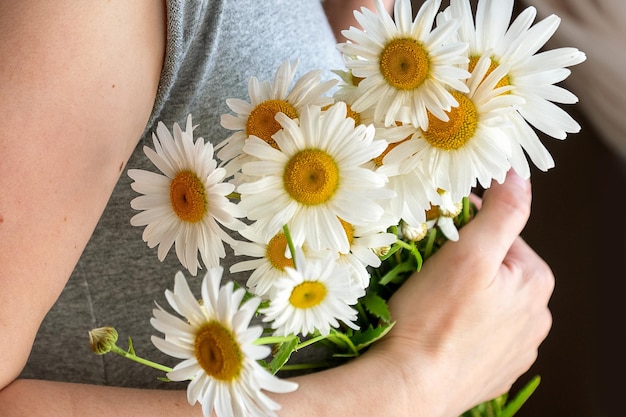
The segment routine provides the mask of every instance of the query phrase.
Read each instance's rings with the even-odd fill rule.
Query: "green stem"
[[[297,345],[295,348],[296,351],[311,345],[327,338],[329,336],[325,336],[319,335],[317,336],[309,339]]]
[[[285,343],[289,342],[295,338],[295,336],[269,336],[265,337],[261,337],[254,341],[253,344],[258,345],[274,344]]]
[[[432,228],[428,234],[428,238],[426,247],[424,253],[424,259],[428,258],[431,255],[433,248],[437,232],[436,228]]]
[[[173,371],[173,369],[157,363],[148,360],[126,351],[116,345],[111,348],[111,352],[115,353],[121,356],[141,364],[146,365],[155,369],[168,373]]]
[[[263,337],[259,338],[252,343],[258,345],[274,344],[287,343],[297,338],[297,336],[292,335],[290,336],[273,336]],[[293,351],[296,351],[311,345],[319,341],[327,338],[328,336],[317,335],[319,336],[307,340],[303,342],[296,345]]]
[[[462,201],[463,206],[462,211],[463,209],[463,215],[462,219],[463,223],[462,224],[464,225],[468,223],[470,219],[470,201],[468,197],[464,197]]]
[[[475,407],[470,410],[471,417],[481,417],[481,414],[477,407]]]
[[[411,252],[411,253],[415,259],[417,264],[416,271],[419,271],[423,262],[423,258],[421,254],[415,245],[416,244],[410,244],[404,241],[398,239],[397,243],[399,246],[404,248]]]
[[[306,370],[320,368],[327,368],[331,365],[328,363],[313,363],[309,364],[304,363],[300,364],[284,365],[279,369],[282,371],[289,371]]]
[[[400,239],[396,241],[396,244],[410,251],[411,251],[415,248],[413,246],[406,242]]]
[[[367,314],[362,304],[362,301],[359,301],[355,306],[356,310],[357,308],[358,313],[363,320],[366,320],[367,318]],[[369,323],[369,320],[366,321]]]
[[[296,262],[296,257],[295,246],[292,239],[288,226],[285,224],[283,227],[283,231],[285,235],[287,242],[292,258],[294,265],[294,269],[297,269]]]

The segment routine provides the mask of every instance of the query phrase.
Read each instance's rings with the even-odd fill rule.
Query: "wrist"
[[[372,349],[359,360],[371,369],[372,383],[379,387],[381,397],[388,401],[386,410],[390,416],[407,415],[418,417],[444,417],[438,408],[439,404],[431,383],[425,373],[413,366],[400,355],[395,355],[383,349]]]
[[[418,417],[455,417],[463,413],[468,408],[462,405],[466,400],[456,387],[456,377],[449,372],[445,362],[439,361],[437,355],[419,351],[416,347],[400,349],[395,346],[391,347],[383,342],[370,349],[360,360],[370,362],[369,366],[375,376],[374,383],[380,387],[385,398],[389,399],[393,408],[386,409],[393,415],[408,415]]]

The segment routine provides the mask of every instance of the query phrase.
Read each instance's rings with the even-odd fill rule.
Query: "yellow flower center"
[[[314,281],[305,281],[294,288],[289,299],[290,303],[296,308],[305,309],[319,305],[324,299],[327,293],[326,288],[322,283]]]
[[[340,218],[339,219],[339,220],[346,234],[349,245],[351,247],[353,243],[354,239],[354,226]]]
[[[356,126],[362,123],[361,122],[360,113],[356,112],[352,108],[348,103],[344,103],[346,106],[346,115],[347,119],[348,117],[352,118],[355,122],[355,126]],[[332,105],[329,105],[322,107],[322,111],[325,111],[329,109]]]
[[[332,157],[322,150],[310,149],[305,149],[294,155],[287,163],[283,176],[283,180],[285,189],[293,199],[302,204],[307,205],[315,205],[322,204],[329,200],[335,193],[338,187],[339,179],[339,172],[336,164]]]
[[[464,146],[467,142],[473,138],[478,125],[478,112],[476,106],[468,97],[461,93],[455,91],[450,93],[456,98],[459,103],[459,107],[454,107],[448,113],[449,121],[445,122],[433,115],[429,111],[428,118],[429,122],[428,129],[423,132],[425,138],[431,146],[446,150],[451,150],[458,149]]]
[[[208,210],[208,203],[205,192],[205,185],[194,172],[185,170],[178,173],[170,183],[170,200],[173,210],[178,217],[185,222],[194,223],[201,221],[204,217]]]
[[[361,124],[361,117],[359,112],[354,111],[350,105],[346,104],[347,108],[347,117],[353,118],[353,119],[355,122],[355,126],[357,126]]]
[[[374,162],[377,167],[381,167],[383,164],[384,157],[394,148],[400,144],[410,139],[410,136],[400,141],[392,143],[389,143],[386,148],[378,157],[374,158]]]
[[[360,82],[364,80],[364,78],[355,76],[351,71],[351,78],[353,86],[357,86],[361,83]]]
[[[276,121],[275,117],[280,111],[292,119],[298,118],[297,112],[291,104],[283,100],[266,100],[255,107],[251,112],[246,123],[246,133],[248,136],[253,135],[260,138],[278,150],[278,148],[271,136],[281,129],[281,125]]]
[[[211,321],[204,325],[200,330],[196,336],[195,343],[195,355],[199,364],[209,376],[221,381],[232,381],[238,377],[243,365],[243,354],[232,332],[217,321]]]
[[[288,243],[285,234],[279,233],[272,238],[268,244],[266,250],[266,256],[274,268],[281,270],[281,271],[285,269],[285,267],[289,267],[293,268],[294,264],[293,259],[285,257]]]
[[[501,78],[493,89],[512,85],[509,74],[508,74]],[[481,56],[471,56],[469,62],[468,71],[472,74]],[[491,63],[489,68],[486,73],[483,79],[487,77],[498,67],[499,63],[492,58],[490,58]],[[511,92],[509,91],[502,94],[508,94]]]
[[[380,56],[380,66],[381,74],[390,85],[399,90],[412,90],[422,85],[428,76],[430,68],[430,61],[428,53],[424,48],[422,44],[415,40],[410,38],[399,38],[391,41],[385,46]]]
[[[433,220],[437,219],[441,216],[439,206],[434,206],[431,204],[429,209],[426,212],[426,220]]]

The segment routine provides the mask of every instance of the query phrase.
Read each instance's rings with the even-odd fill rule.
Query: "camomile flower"
[[[162,122],[158,124],[156,134],[153,134],[154,150],[146,146],[143,151],[150,160],[163,174],[137,169],[129,169],[128,174],[134,181],[131,185],[132,189],[144,195],[134,198],[131,202],[131,208],[142,211],[133,216],[130,221],[133,226],[146,226],[143,233],[143,239],[151,249],[158,245],[158,258],[162,262],[174,243],[176,253],[182,265],[195,276],[199,267],[198,251],[206,267],[218,266],[220,258],[225,256],[223,241],[230,243],[233,241],[220,225],[232,230],[237,230],[245,226],[237,219],[245,215],[241,208],[229,201],[226,196],[234,191],[234,186],[223,182],[225,174],[224,168],[218,168],[213,156],[213,146],[199,137],[194,144],[191,114],[189,114],[185,132],[175,123],[173,127],[173,136]]]
[[[485,188],[489,187],[493,179],[501,183],[511,166],[510,160],[515,144],[508,133],[511,125],[504,115],[514,111],[524,101],[521,97],[511,94],[505,94],[512,86],[496,87],[497,83],[508,71],[508,67],[501,65],[488,74],[491,62],[487,54],[480,59],[468,81],[469,93],[452,92],[459,102],[459,106],[452,108],[447,123],[429,114],[430,124],[427,130],[416,128],[410,139],[399,144],[386,155],[382,164],[398,164],[405,173],[416,169],[421,170],[430,180],[435,189],[444,189],[449,193],[453,201],[459,201],[470,194],[472,188],[479,183]]]
[[[450,194],[443,190],[438,190],[439,198],[436,205],[433,205],[426,215],[427,219],[426,225],[428,229],[432,229],[434,227],[438,227],[447,239],[451,241],[458,241],[459,235],[454,219],[462,212],[462,201],[454,202],[451,198]]]
[[[333,97],[335,101],[342,101],[348,103],[352,103],[359,98],[358,85],[362,79],[358,78],[353,75],[352,71],[348,70],[332,70],[332,72],[338,76],[341,80],[337,86],[337,90],[333,93]]]
[[[385,128],[386,132],[381,133],[387,141],[388,145],[384,152],[372,161],[375,169],[387,177],[388,181],[386,187],[396,193],[394,198],[386,201],[385,213],[395,219],[394,224],[398,224],[401,219],[410,224],[416,226],[426,221],[425,215],[433,200],[439,197],[430,177],[419,166],[410,170],[403,167],[403,159],[397,158],[392,161],[386,157],[394,148],[411,139],[416,130],[414,126],[403,124],[399,126]]]
[[[198,301],[191,291],[182,273],[176,273],[174,291],[166,290],[166,297],[171,306],[182,318],[160,308],[154,309],[151,323],[156,330],[164,333],[164,339],[152,335],[152,341],[157,348],[166,354],[182,360],[166,376],[173,381],[190,381],[186,392],[189,404],[201,403],[205,417],[211,416],[214,410],[217,416],[273,416],[280,406],[262,391],[281,393],[295,391],[297,384],[277,378],[256,362],[269,356],[271,349],[267,346],[253,344],[262,334],[261,326],[250,326],[250,322],[260,304],[260,298],[253,297],[242,304],[245,291],[241,289],[233,290],[233,283],[229,282],[221,287],[222,271],[221,267],[208,269],[201,286],[202,301]]]
[[[560,18],[552,15],[533,25],[536,15],[535,7],[528,7],[511,22],[514,0],[479,0],[474,20],[469,0],[451,0],[450,6],[441,17],[452,19],[460,19],[459,40],[469,43],[470,72],[482,54],[489,53],[492,69],[501,64],[509,65],[509,72],[500,80],[500,85],[511,85],[515,87],[510,93],[523,98],[525,103],[519,105],[518,111],[506,114],[515,128],[509,133],[514,135],[519,145],[513,148],[512,163],[514,169],[523,177],[528,177],[530,172],[524,151],[537,168],[546,171],[554,166],[554,161],[531,126],[555,139],[565,139],[568,133],[577,133],[580,129],[579,124],[564,110],[556,104],[575,104],[578,100],[575,95],[556,84],[567,78],[571,72],[567,67],[579,64],[586,59],[585,53],[573,48],[560,48],[538,52],[554,34],[560,23]]]
[[[379,171],[388,177],[388,181],[387,188],[395,192],[396,197],[387,201],[386,210],[390,215],[397,219],[401,219],[410,224],[415,226],[426,221],[426,212],[429,208],[436,193],[436,188],[433,184],[428,174],[419,166],[409,170],[401,170],[400,160],[395,164],[388,163],[380,166]]]
[[[349,252],[340,254],[336,262],[345,264],[351,272],[351,275],[353,284],[365,288],[369,285],[370,274],[367,268],[371,267],[378,268],[381,264],[381,260],[375,252],[377,249],[391,246],[397,240],[397,236],[392,233],[387,233],[386,230],[394,223],[390,221],[381,221],[361,226],[352,225],[340,219],[346,233],[350,246]],[[389,220],[389,215],[383,217]]]
[[[282,231],[278,233],[268,241],[262,238],[260,234],[252,226],[238,232],[249,241],[238,241],[233,249],[236,256],[245,256],[252,259],[244,260],[233,264],[230,268],[231,273],[248,271],[253,270],[248,279],[246,285],[250,292],[262,298],[268,298],[274,284],[278,279],[287,275],[285,268],[294,266],[293,258],[289,252],[287,237]]]
[[[333,94],[334,103],[341,102],[339,101],[346,103],[348,117],[352,117],[355,121],[355,125],[364,124],[374,124],[377,128],[385,128],[381,123],[376,123],[374,117],[374,108],[365,109],[359,112],[355,111],[352,106],[355,101],[359,98],[360,94],[357,87],[361,79],[353,76],[351,71],[339,70],[333,70],[332,72],[339,76],[341,80],[336,90]]]
[[[352,105],[357,113],[373,107],[375,120],[391,126],[396,120],[401,107],[409,107],[411,123],[424,129],[428,127],[429,120],[427,111],[443,120],[448,120],[446,112],[458,104],[454,96],[450,94],[449,88],[467,92],[467,86],[461,81],[470,75],[458,66],[467,62],[466,52],[467,44],[447,41],[456,33],[458,23],[450,19],[433,30],[433,23],[441,5],[441,0],[427,0],[420,9],[414,21],[410,0],[399,0],[395,2],[393,19],[389,14],[380,0],[375,0],[376,13],[365,8],[354,14],[363,30],[353,27],[342,32],[348,41],[337,46],[344,55],[345,64],[354,77],[359,77],[358,88],[359,97]]]
[[[329,335],[331,327],[335,328],[339,327],[341,322],[347,326],[356,330],[358,326],[353,323],[357,318],[357,312],[351,306],[356,304],[358,299],[366,293],[361,286],[355,284],[349,279],[350,273],[345,264],[335,262],[331,253],[325,258],[305,258],[301,250],[296,249],[296,268],[285,268],[289,276],[279,279],[275,285],[275,291],[268,307],[260,309],[260,313],[264,314],[263,322],[269,322],[277,335],[301,334],[305,337],[318,331],[321,335]]]
[[[272,84],[268,80],[260,82],[256,77],[251,77],[248,84],[248,91],[250,102],[234,98],[227,99],[226,103],[235,114],[225,114],[221,116],[221,125],[225,128],[235,132],[216,146],[218,158],[224,162],[228,178],[240,169],[242,164],[251,159],[243,150],[246,139],[253,135],[265,141],[272,146],[276,146],[272,137],[281,127],[274,117],[280,112],[293,119],[298,118],[304,107],[310,104],[324,106],[332,104],[332,98],[323,95],[336,84],[336,80],[321,82],[321,70],[309,71],[296,81],[291,89],[298,63],[285,61],[278,67]]]
[[[277,115],[277,120],[283,128],[273,136],[278,149],[255,137],[249,138],[243,150],[258,160],[246,163],[242,168],[243,174],[257,179],[239,185],[237,189],[241,196],[240,204],[247,212],[248,219],[255,220],[264,239],[269,239],[288,225],[295,246],[301,246],[306,241],[307,246],[316,251],[326,249],[346,253],[349,249],[349,243],[339,218],[357,226],[379,220],[383,214],[383,209],[379,203],[381,199],[390,198],[393,194],[384,188],[386,179],[380,174],[361,166],[381,153],[385,147],[385,141],[374,139],[375,127],[362,125],[354,126],[354,119],[346,116],[346,103],[340,102],[322,112],[319,106],[309,106],[303,110],[300,120],[293,120],[281,113]]]

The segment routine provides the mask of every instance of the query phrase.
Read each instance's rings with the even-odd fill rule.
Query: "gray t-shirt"
[[[300,60],[296,77],[311,69],[325,69],[325,80],[333,77],[329,70],[342,68],[342,62],[319,0],[267,0],[261,1],[229,0],[191,1],[173,0],[168,2],[166,59],[153,112],[145,131],[126,167],[156,171],[142,151],[144,145],[153,146],[151,136],[160,120],[170,128],[175,121],[184,128],[187,115],[192,113],[196,137],[200,136],[216,144],[231,133],[220,126],[220,115],[230,112],[224,100],[231,97],[247,100],[248,77],[255,76],[261,80],[272,79],[280,63],[286,60]],[[43,322],[22,377],[131,387],[180,388],[181,384],[159,382],[160,372],[112,354],[97,357],[89,348],[88,331],[93,328],[108,325],[115,327],[120,335],[119,345],[125,347],[127,338],[132,336],[137,355],[172,366],[179,360],[164,356],[151,344],[150,335],[160,335],[149,323],[155,302],[168,307],[164,294],[165,289],[173,289],[175,271],[182,270],[174,252],[170,253],[162,264],[157,260],[156,249],[149,249],[141,237],[143,228],[132,227],[128,221],[136,212],[130,206],[130,201],[139,194],[130,189],[131,180],[124,171],[98,225],[62,294]],[[186,274],[196,295],[204,272],[200,270],[196,278]],[[226,272],[233,259],[224,260]],[[240,274],[238,281],[244,281],[248,275]]]

